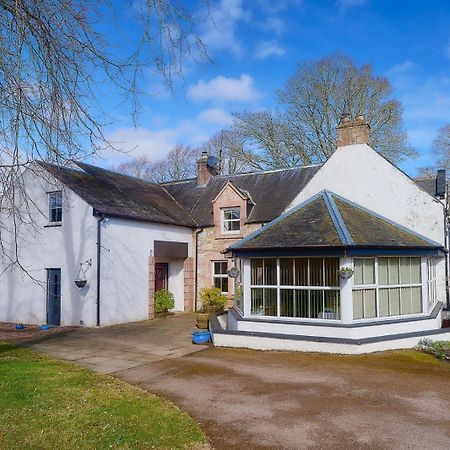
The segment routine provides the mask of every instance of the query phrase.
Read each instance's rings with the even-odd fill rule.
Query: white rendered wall
[[[144,320],[148,318],[148,257],[154,254],[154,240],[168,241],[187,242],[190,257],[192,253],[192,233],[191,229],[183,227],[134,221],[116,218],[110,218],[102,224],[101,284],[101,326],[125,322]],[[175,284],[171,279],[184,290],[183,270],[176,271],[176,263],[171,272],[171,265],[169,262],[169,287]],[[181,307],[178,289],[176,308]]]
[[[412,337],[400,339],[396,339],[359,345],[355,344],[346,344],[300,340],[278,339],[247,335],[237,335],[213,333],[213,343],[215,347],[221,347],[246,348],[260,350],[315,352],[335,354],[360,354],[399,349],[406,349],[415,347],[421,339],[428,338],[435,340],[450,340],[450,332],[445,333],[425,335],[420,337]]]
[[[287,209],[294,207],[322,190],[326,189],[375,212],[441,244],[444,245],[444,219],[443,204],[418,187],[416,183],[368,146],[363,144],[340,147],[335,152],[303,189]]]
[[[61,325],[80,325],[80,320],[89,325],[95,325],[96,272],[95,264],[96,221],[92,213],[92,208],[70,190],[63,188],[63,217],[62,226],[44,228],[48,223],[48,192],[62,189],[60,185],[42,169],[35,167],[34,172],[28,171],[24,174],[25,183],[27,192],[35,206],[30,206],[35,227],[21,227],[18,245],[20,262],[35,281],[18,268],[6,270],[0,277],[0,321],[32,323],[46,323],[46,268],[61,268]],[[73,282],[77,276],[80,263],[92,258],[92,266],[87,272],[86,276],[88,283],[83,289],[78,289]],[[11,225],[11,219],[4,215],[0,218],[6,226]],[[7,259],[2,257],[0,272],[6,269]],[[2,234],[11,244],[13,235],[6,235]]]

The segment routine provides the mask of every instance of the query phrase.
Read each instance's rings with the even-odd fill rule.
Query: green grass
[[[147,449],[151,448],[178,449],[202,448],[206,440],[199,426],[193,419],[170,402],[109,376],[104,376],[26,349],[16,348],[0,342],[0,448],[4,450],[11,449],[114,449]]]

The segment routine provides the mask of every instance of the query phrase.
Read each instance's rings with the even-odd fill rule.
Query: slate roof
[[[190,214],[200,227],[213,226],[213,206],[212,202],[225,185],[229,181],[242,192],[248,193],[255,204],[247,219],[247,223],[264,223],[269,222],[281,215],[307,183],[322,166],[314,165],[312,166],[296,167],[278,170],[221,176],[213,176],[205,186],[197,186],[196,179],[170,183],[161,184]]]
[[[193,227],[197,225],[188,213],[162,186],[140,179],[119,174],[87,164],[79,162],[74,163],[80,168],[60,167],[52,164],[39,162],[40,165],[73,191],[100,213],[112,216],[135,220]]]
[[[323,191],[305,202],[230,247],[233,251],[273,249],[316,248],[322,247],[345,248],[355,247],[372,248],[431,248],[442,249],[441,245],[419,235],[337,195],[327,191]]]
[[[422,177],[416,178],[414,179],[415,183],[425,191],[434,197],[440,197],[440,193],[438,190],[438,177],[436,176],[431,176],[427,177]]]

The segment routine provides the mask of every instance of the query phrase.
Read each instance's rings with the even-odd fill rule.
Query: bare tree
[[[441,168],[450,169],[450,124],[448,124],[439,129],[436,137],[433,142],[432,147],[432,151],[433,155],[436,160],[435,164],[437,168]]]
[[[31,169],[31,160],[52,161],[62,165],[71,159],[82,159],[110,145],[103,136],[102,126],[106,116],[100,107],[101,85],[114,86],[131,99],[131,113],[138,112],[139,85],[143,80],[145,69],[150,67],[151,73],[161,75],[168,86],[172,87],[174,77],[182,73],[185,57],[207,58],[205,47],[196,31],[196,19],[183,0],[150,0],[142,1],[126,0],[105,4],[92,0],[0,0],[0,178],[1,184],[0,211],[3,215],[0,231],[0,242],[4,236],[2,231],[7,224],[13,228],[10,232],[17,238],[18,224],[31,224],[33,217],[31,204],[19,214],[16,207],[18,198],[27,199],[22,177],[25,168]],[[112,48],[120,46],[119,38],[109,29],[105,32],[100,31],[114,22],[115,12],[126,10],[134,13],[134,37],[129,54],[125,56],[123,47],[117,52],[121,58],[112,56]],[[15,244],[15,254],[9,256],[13,264],[18,261],[17,248]]]
[[[244,148],[244,137],[236,128],[226,128],[221,130],[200,146],[200,151],[206,151],[209,155],[216,156],[219,160],[221,174],[231,174],[241,172],[251,168],[247,161],[248,157],[247,153]]]
[[[165,158],[155,161],[150,161],[147,157],[143,156],[133,158],[119,165],[116,169],[121,173],[146,179],[153,182],[157,183],[169,181],[176,181],[189,178],[195,176],[196,166],[196,161],[200,154],[199,150],[179,144],[177,144],[168,154]]]
[[[370,64],[359,67],[348,57],[336,54],[315,61],[300,64],[292,77],[288,80],[283,88],[276,91],[278,112],[274,114],[266,112],[236,114],[236,125],[253,148],[255,166],[262,164],[271,167],[281,167],[301,162],[306,164],[323,161],[330,157],[336,147],[336,133],[335,128],[344,112],[349,113],[354,117],[359,114],[363,114],[371,127],[371,145],[379,152],[394,162],[416,155],[407,142],[406,135],[402,128],[402,111],[400,103],[392,96],[393,89],[388,79],[374,75]]]

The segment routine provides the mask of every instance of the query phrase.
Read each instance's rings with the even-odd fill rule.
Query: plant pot
[[[200,345],[208,343],[210,339],[210,335],[209,331],[205,330],[206,331],[201,330],[197,330],[192,332],[192,341],[194,344],[198,344]]]
[[[197,328],[202,329],[208,329],[209,317],[209,313],[197,313]]]
[[[86,286],[87,282],[87,280],[75,280],[74,282],[78,288],[82,288]]]
[[[339,270],[339,277],[342,279],[346,280],[350,279],[353,275],[354,271],[350,269],[351,270]]]

